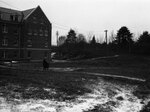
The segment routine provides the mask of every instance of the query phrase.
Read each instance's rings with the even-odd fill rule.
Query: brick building
[[[51,24],[46,16],[40,7],[39,5],[38,7],[31,9],[30,9],[23,11],[14,10],[1,7],[0,8],[0,60],[17,60],[24,59],[37,60],[41,60],[45,57],[46,57],[50,58],[51,48],[51,34],[52,28]]]

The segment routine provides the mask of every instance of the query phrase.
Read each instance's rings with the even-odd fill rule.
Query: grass
[[[3,96],[9,100],[14,99],[21,99],[19,98],[28,99],[55,99],[59,101],[69,100],[73,100],[77,97],[76,96],[91,92],[91,90],[84,85],[87,85],[94,84],[98,78],[98,76],[94,76],[85,74],[82,72],[88,72],[103,73],[115,75],[121,75],[146,79],[149,78],[150,70],[150,57],[141,56],[129,55],[122,55],[118,57],[109,58],[105,58],[93,60],[85,60],[75,61],[65,62],[61,63],[61,62],[54,63],[54,62],[50,63],[50,67],[57,67],[62,68],[69,67],[82,68],[74,72],[59,72],[50,70],[48,71],[43,71],[41,70],[42,66],[42,62],[34,63],[36,62],[14,64],[13,66],[17,68],[16,69],[8,68],[0,68],[0,96]],[[104,110],[102,106],[98,106],[94,108],[91,112],[95,112],[99,111]],[[123,80],[119,80],[123,83],[131,83],[135,84],[135,83]],[[112,81],[112,78],[105,77],[105,80],[109,81],[108,80]]]
[[[150,77],[150,58],[149,56],[145,56],[129,55],[120,55],[119,57],[107,58],[98,59],[94,60],[85,60],[75,61],[67,63],[51,63],[50,66],[53,67],[75,67],[84,68],[80,71],[91,72],[101,73],[110,74],[121,75],[125,76],[136,77],[146,79]]]
[[[65,72],[45,71],[41,71],[42,67],[42,62],[40,62],[34,63],[36,62],[14,64],[13,66],[17,67],[15,68],[17,69],[8,69],[0,68],[0,76],[1,80],[0,85],[1,86],[9,82],[10,83],[18,83],[24,88],[28,88],[26,87],[33,86],[38,87],[38,89],[32,92],[39,94],[39,95],[36,96],[40,96],[41,98],[43,98],[50,95],[40,95],[40,93],[40,91],[43,91],[43,87],[45,87],[55,89],[61,94],[65,93],[66,95],[64,96],[73,96],[83,94],[86,92],[90,92],[91,91],[84,87],[85,84],[89,82],[89,80],[94,78],[95,80],[98,76],[86,75],[83,73],[86,72],[102,73],[107,74],[118,75],[148,79],[150,74],[150,57],[143,56],[127,55],[122,55],[118,57],[106,58],[101,58],[94,60],[84,60],[65,62],[61,62],[53,63],[55,62],[50,63],[50,67],[57,67],[61,68],[70,67],[80,68],[80,69],[74,72]],[[33,95],[29,95],[25,92],[21,90],[18,91],[22,91],[23,95],[22,96],[26,98],[31,97]],[[54,95],[53,95],[50,97],[59,97]],[[44,94],[49,94],[46,92],[44,92]]]
[[[0,74],[0,86],[1,90],[0,90],[3,95],[7,95],[4,97],[9,97],[7,96],[14,98],[13,94],[11,95],[12,92],[17,92],[21,93],[22,98],[27,99],[33,98],[48,99],[52,99],[65,100],[74,99],[75,97],[75,96],[90,92],[90,90],[83,86],[85,85],[85,84],[90,82],[91,79],[96,79],[96,77],[92,76],[84,76],[86,75],[71,73],[73,74],[67,73],[62,73],[51,71],[41,71],[33,70],[35,71],[29,70],[19,70],[7,69],[3,69],[1,68],[0,70],[2,74]],[[54,92],[51,94],[49,94],[49,92],[44,90],[44,88],[52,88],[50,89]],[[19,87],[13,87],[13,85],[19,85]],[[37,89],[32,89],[32,87],[35,88]],[[31,88],[31,90],[27,90]],[[54,93],[57,92],[57,94]],[[13,89],[16,88],[15,90]]]

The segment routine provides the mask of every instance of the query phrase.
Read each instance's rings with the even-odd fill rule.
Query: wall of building
[[[50,57],[51,41],[51,33],[52,31],[51,24],[43,12],[40,7],[37,7],[34,12],[29,15],[29,17],[22,22],[19,22],[21,18],[19,18],[19,21],[6,20],[0,19],[0,58],[3,59],[23,59],[40,60],[45,58],[43,57]],[[6,27],[5,32],[3,31],[4,27]],[[9,18],[8,16],[7,19]],[[5,39],[5,43],[4,41]]]
[[[25,57],[25,58],[29,57],[27,55],[28,53],[26,52],[32,52],[31,59],[42,59],[49,54],[45,55],[45,52],[50,52],[51,44],[51,26],[50,22],[49,22],[44,14],[41,10],[42,9],[38,8],[27,18],[28,19],[24,21],[23,30],[24,28],[22,35],[23,33],[23,40],[24,48],[30,49],[30,51],[24,51]],[[33,50],[34,49],[36,50]]]
[[[31,49],[28,49],[24,50],[24,55],[27,59],[34,60],[42,60],[46,57],[47,57],[48,52],[50,51],[48,50],[42,50],[44,49],[41,50],[37,49],[39,50],[35,49],[29,48]]]
[[[15,23],[8,21],[9,22],[5,21],[2,21],[1,19],[0,24],[0,36],[1,34],[0,39],[0,52],[1,58],[6,58],[6,59],[10,58],[8,59],[13,58],[19,58],[19,37],[20,35],[19,30],[20,26],[19,28],[19,23]]]

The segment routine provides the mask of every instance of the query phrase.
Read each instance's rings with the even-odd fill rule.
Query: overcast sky
[[[136,34],[137,35],[141,33],[146,30],[150,32],[150,1],[148,0],[0,0],[0,6],[15,9],[23,10],[36,7],[39,5],[45,13],[48,18],[53,25],[52,44],[56,44],[56,35],[55,35],[57,30],[59,31],[59,35],[66,35],[70,28],[71,28],[75,29],[78,33],[82,33],[85,35],[91,34],[95,34],[97,39],[98,38],[102,40],[104,36],[104,30],[107,29],[109,34],[113,31],[115,33],[122,26],[127,26],[131,32]]]

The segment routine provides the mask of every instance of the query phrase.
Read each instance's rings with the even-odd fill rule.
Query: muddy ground
[[[146,79],[147,75],[149,72],[148,68],[149,66],[148,57],[141,58],[130,57],[133,59],[129,59],[129,64],[127,67],[127,59],[118,57],[120,58],[86,61],[71,62],[61,63],[59,62],[51,64],[49,70],[45,71],[42,70],[41,62],[35,63],[23,63],[15,64],[11,67],[5,65],[1,65],[0,70],[0,112],[148,112],[149,107],[149,103],[148,103],[150,99],[148,91],[141,92],[141,90],[146,88],[143,81],[136,81],[128,79],[120,78],[104,77],[96,75],[88,74],[86,72],[93,73],[106,73],[112,75],[114,75],[113,73],[119,73],[115,75],[120,75],[134,77],[142,79]],[[108,66],[107,64],[111,62]],[[123,73],[123,68],[125,68]],[[138,74],[143,73],[140,75]]]

